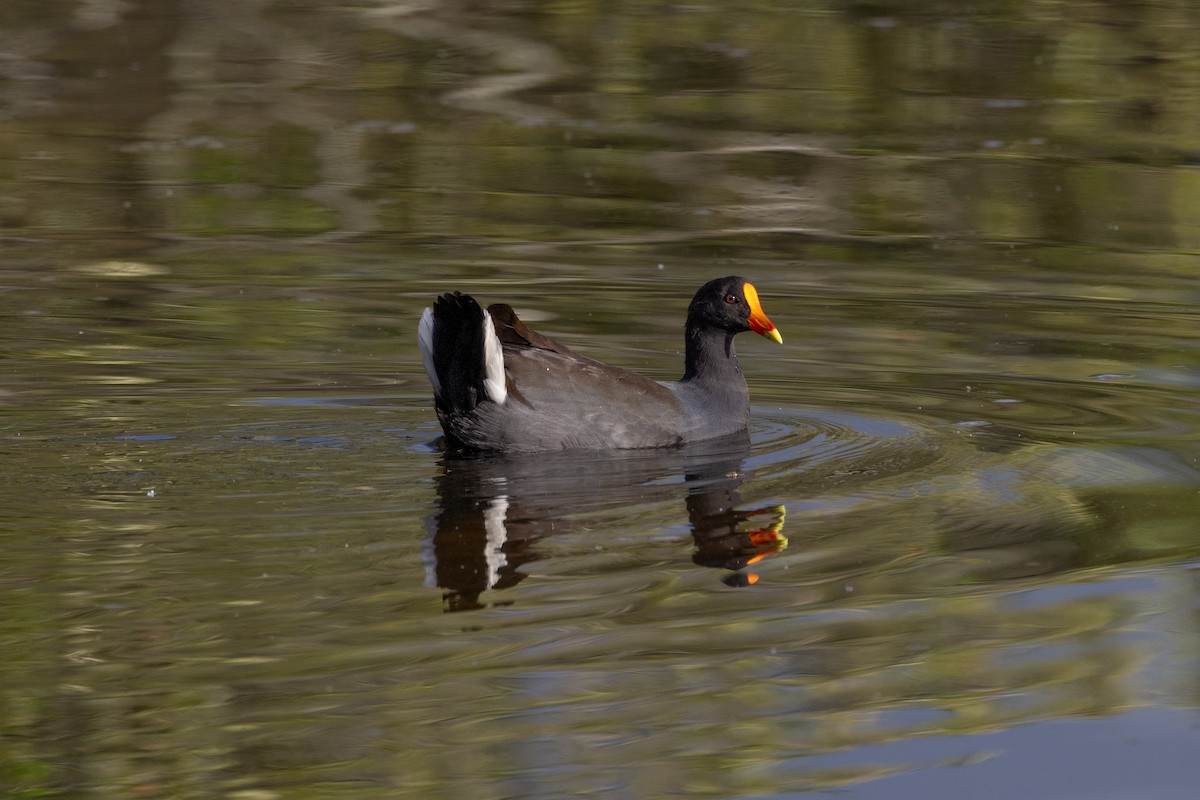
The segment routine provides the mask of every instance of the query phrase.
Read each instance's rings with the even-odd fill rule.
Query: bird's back
[[[505,345],[504,352],[510,391],[509,400],[502,406],[482,407],[474,422],[484,427],[484,438],[503,437],[506,449],[542,450],[580,448],[597,449],[675,446],[686,439],[683,410],[675,395],[662,384],[631,371],[609,366],[574,353],[563,353],[532,347]]]

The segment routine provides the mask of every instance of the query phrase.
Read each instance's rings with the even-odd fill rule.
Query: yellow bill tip
[[[743,292],[750,309],[749,323],[751,330],[766,338],[768,338],[782,345],[782,337],[779,331],[762,310],[756,289],[751,283],[746,282],[743,287]]]

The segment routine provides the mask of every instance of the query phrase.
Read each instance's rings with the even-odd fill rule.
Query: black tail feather
[[[456,291],[442,295],[434,302],[433,363],[440,385],[440,391],[436,398],[438,408],[445,413],[459,414],[472,411],[484,396],[484,341],[483,316],[485,312],[472,297]]]

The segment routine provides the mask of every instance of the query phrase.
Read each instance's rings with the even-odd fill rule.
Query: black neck
[[[693,381],[744,384],[734,347],[734,334],[720,329],[695,325],[689,320],[685,332],[685,372],[682,379],[685,383]]]

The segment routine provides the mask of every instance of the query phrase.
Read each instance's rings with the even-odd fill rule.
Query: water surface
[[[438,5],[180,2],[18,4],[0,16],[0,359],[0,519],[3,523],[0,783],[12,797],[433,798],[936,796],[1191,798],[1195,784],[1200,417],[1197,324],[1197,20],[1184,4],[1022,4],[963,13],[904,5],[779,4],[469,9]],[[529,323],[583,353],[664,379],[679,377],[683,312],[700,283],[728,273],[750,277],[786,343],[738,339],[755,406],[748,436],[679,450],[462,459],[443,452],[414,337],[421,309],[449,288],[512,304]]]

